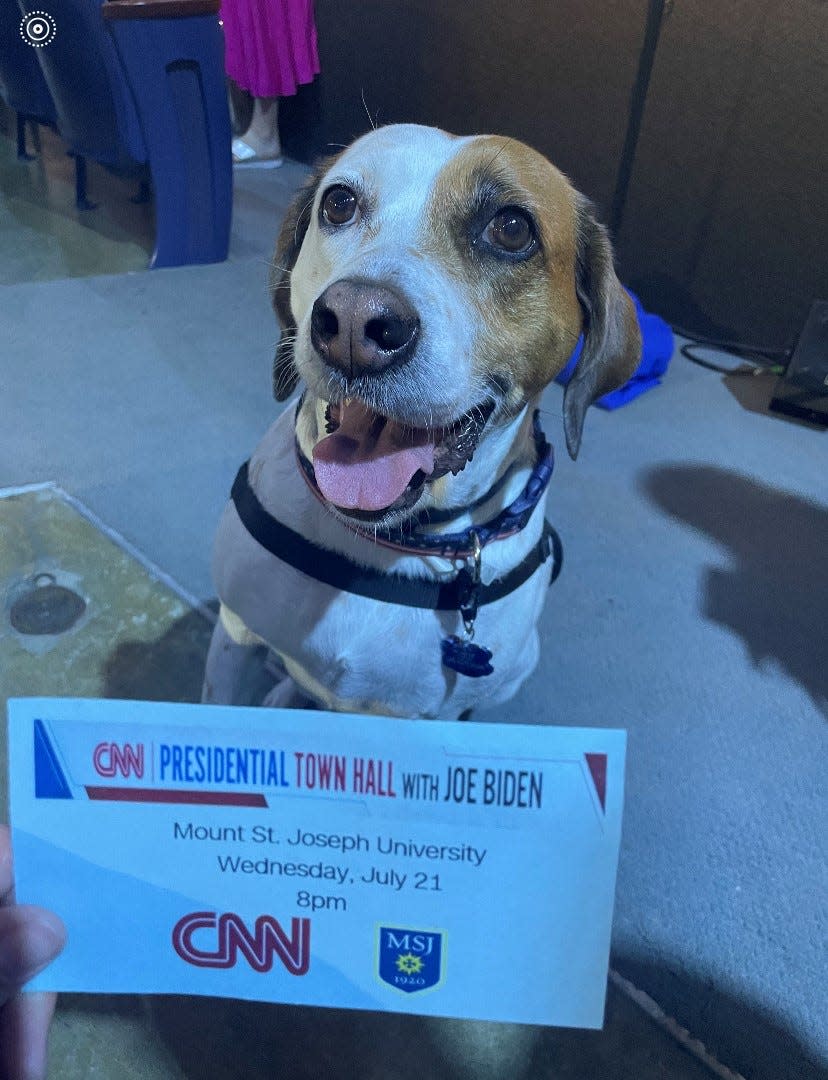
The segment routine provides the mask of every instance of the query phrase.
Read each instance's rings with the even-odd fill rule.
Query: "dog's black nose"
[[[329,286],[314,303],[311,318],[311,337],[314,348],[325,362],[352,377],[364,372],[378,372],[406,361],[412,356],[419,336],[420,324],[416,311],[402,296],[387,287],[357,280],[343,279]]]

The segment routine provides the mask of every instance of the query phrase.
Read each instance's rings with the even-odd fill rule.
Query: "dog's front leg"
[[[211,640],[207,657],[201,699],[203,704],[224,704],[229,705],[258,704],[268,687],[264,667],[267,651],[266,646],[255,641],[240,643],[230,636],[220,616],[216,624]]]

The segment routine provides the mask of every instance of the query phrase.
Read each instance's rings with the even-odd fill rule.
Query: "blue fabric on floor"
[[[633,375],[623,386],[599,399],[596,404],[605,410],[614,410],[634,399],[647,390],[658,385],[669,364],[674,348],[673,334],[669,325],[658,316],[646,312],[637,296],[627,290],[635,306],[643,341],[641,362]],[[565,386],[574,372],[583,347],[583,337],[580,337],[569,363],[555,381]]]

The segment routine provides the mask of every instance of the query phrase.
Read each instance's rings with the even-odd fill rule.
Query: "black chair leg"
[[[87,197],[87,175],[86,158],[78,154],[73,154],[75,165],[75,173],[76,207],[80,210],[92,210],[96,208],[98,204],[90,202]]]
[[[134,196],[130,197],[130,202],[137,205],[142,205],[151,202],[151,187],[148,180],[142,179],[139,183],[139,187],[137,192]]]
[[[35,155],[29,154],[26,149],[26,127],[27,117],[23,114],[18,112],[16,120],[17,148],[17,159],[24,161],[29,161],[34,160]]]

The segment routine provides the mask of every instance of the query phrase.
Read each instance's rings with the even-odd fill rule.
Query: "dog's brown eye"
[[[326,223],[337,226],[347,224],[355,218],[358,208],[358,202],[357,197],[353,191],[343,185],[338,185],[331,188],[325,195],[322,202],[322,215]]]
[[[501,211],[491,220],[485,232],[486,239],[496,247],[508,253],[515,254],[527,252],[532,246],[534,242],[534,231],[531,221],[522,211],[510,208]]]

